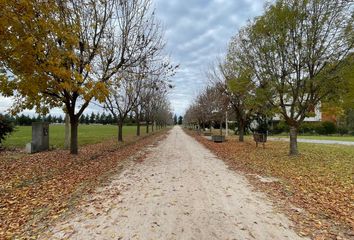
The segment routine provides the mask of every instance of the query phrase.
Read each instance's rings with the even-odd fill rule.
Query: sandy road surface
[[[183,132],[179,127],[175,127],[164,140],[151,150],[146,159],[140,163],[133,163],[122,173],[114,177],[109,185],[98,190],[84,203],[80,211],[73,217],[53,227],[50,232],[50,238],[89,239],[241,239],[278,239],[302,239],[290,227],[290,222],[284,215],[277,213],[263,194],[255,192],[244,177],[228,169],[226,165],[208,150]]]

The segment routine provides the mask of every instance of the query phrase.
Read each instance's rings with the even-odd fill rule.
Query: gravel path
[[[67,238],[72,239],[186,239],[240,239],[244,240],[253,239],[292,239],[305,239],[298,236],[291,228],[291,223],[284,215],[277,213],[270,202],[262,193],[255,192],[248,182],[245,177],[228,169],[224,163],[203,146],[182,131],[180,127],[175,127],[170,132],[167,138],[151,149],[143,161],[131,163],[124,172],[114,177],[108,186],[98,189],[83,205],[78,213],[73,217],[54,226],[44,238],[59,239]]]
[[[324,144],[336,144],[343,145],[354,146],[354,142],[346,141],[328,140],[322,140],[308,139],[304,139],[298,138],[297,141],[300,142],[307,143]],[[283,138],[269,137],[268,140],[273,141],[282,141],[289,142],[289,138]]]

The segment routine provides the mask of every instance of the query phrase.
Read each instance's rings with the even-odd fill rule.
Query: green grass
[[[79,141],[79,145],[93,144],[114,138],[117,138],[118,132],[117,126],[111,125],[79,125],[78,136]],[[26,144],[30,142],[32,134],[31,126],[17,126],[15,131],[4,141],[4,146],[11,148],[13,147],[18,148],[24,148]],[[62,148],[64,144],[64,125],[50,125],[49,133],[50,141],[50,146],[56,148]],[[135,136],[136,132],[136,126],[123,126],[123,138],[131,136]],[[146,127],[142,125],[141,130],[141,135],[145,134]]]
[[[354,142],[354,136],[322,136],[324,135],[303,136],[299,135],[298,138],[299,139],[303,139],[320,140],[325,140],[342,141],[347,141]],[[283,135],[283,134],[281,135],[274,135],[269,137],[289,138],[288,137],[288,135]]]
[[[354,142],[354,136],[346,135],[342,136],[338,135],[327,135],[329,136],[321,135],[298,135],[298,139],[302,139],[321,140],[326,140],[341,141],[345,141]],[[283,134],[275,135],[270,135],[269,137],[285,138],[289,138],[288,134],[284,133]],[[219,129],[214,129],[213,132],[213,134],[220,134],[220,133]],[[252,135],[248,134],[245,134],[245,139],[252,138],[253,138]],[[234,132],[232,131],[229,132],[229,137],[235,136]],[[225,134],[225,131],[223,131],[223,134]],[[210,131],[205,131],[208,132]]]

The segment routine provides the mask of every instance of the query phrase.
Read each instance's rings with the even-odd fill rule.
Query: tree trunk
[[[69,149],[70,147],[70,119],[69,114],[66,113],[65,116],[65,134],[64,145],[64,149]]]
[[[290,126],[290,150],[289,155],[293,156],[298,154],[297,140],[298,128],[295,126]]]
[[[153,133],[154,131],[154,123],[155,125],[154,121],[151,125],[151,129]]]
[[[146,132],[148,135],[149,131],[149,122],[147,120],[146,125]]]
[[[245,129],[243,122],[241,121],[239,121],[239,142],[244,142],[244,127]]]
[[[73,154],[78,154],[78,118],[72,117],[71,115],[70,120],[71,125],[70,148],[70,153]]]
[[[123,122],[119,122],[118,125],[118,142],[123,142]]]
[[[136,132],[137,136],[140,136],[140,122],[141,121],[137,120],[137,134]]]

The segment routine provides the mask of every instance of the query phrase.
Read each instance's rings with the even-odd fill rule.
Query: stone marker
[[[49,148],[49,123],[43,122],[34,122],[36,123],[32,123],[32,139],[31,143],[26,144],[26,152],[30,153],[34,153],[48,150]]]

